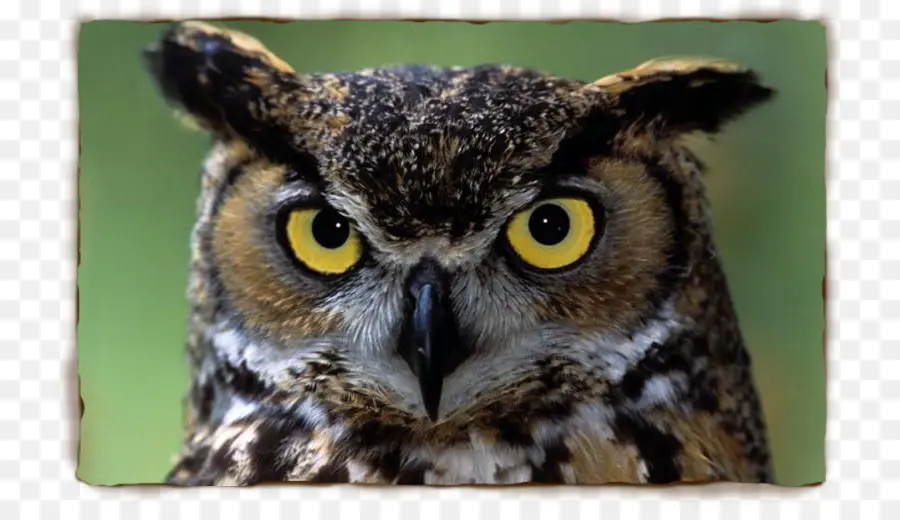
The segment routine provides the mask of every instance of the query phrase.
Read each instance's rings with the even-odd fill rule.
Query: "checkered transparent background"
[[[516,1],[504,0],[280,1],[197,0],[61,2],[14,0],[0,6],[0,518],[239,518],[262,517],[437,518],[519,516],[525,518],[614,517],[637,518],[759,518],[780,513],[786,518],[900,518],[900,309],[900,114],[900,60],[900,16],[900,4],[886,0],[849,1],[685,0],[603,1],[576,0]],[[77,382],[73,380],[75,348],[76,207],[77,116],[75,62],[77,19],[211,17],[257,15],[303,18],[353,17],[464,18],[622,18],[632,20],[666,17],[791,17],[827,19],[830,36],[828,170],[829,295],[827,481],[822,487],[790,489],[730,485],[676,488],[658,492],[631,488],[577,489],[375,489],[348,487],[276,487],[235,489],[95,488],[75,481]]]

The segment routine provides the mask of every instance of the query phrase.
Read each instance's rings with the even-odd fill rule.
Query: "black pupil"
[[[334,210],[329,208],[319,212],[314,218],[312,224],[312,232],[315,239],[322,247],[330,249],[335,249],[340,247],[346,243],[350,233],[350,226],[348,221]]]
[[[570,223],[567,212],[557,204],[545,204],[535,209],[532,213],[529,220],[529,231],[536,241],[547,246],[558,244],[564,240],[569,233]]]

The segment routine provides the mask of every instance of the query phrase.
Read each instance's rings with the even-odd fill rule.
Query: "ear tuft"
[[[774,96],[775,90],[761,84],[755,72],[736,63],[723,60],[696,58],[667,58],[648,61],[634,68],[604,77],[586,86],[589,91],[600,93],[609,109],[615,113],[625,126],[646,125],[648,131],[661,138],[697,131],[716,133],[725,124]]]
[[[143,51],[145,66],[165,100],[193,125],[218,136],[238,137],[274,160],[292,160],[308,146],[304,129],[333,123],[321,110],[310,110],[310,103],[316,102],[310,94],[315,88],[309,77],[296,74],[290,66],[267,49],[257,40],[240,32],[218,28],[202,22],[184,22],[174,24],[165,30],[158,41]],[[304,111],[320,114],[319,121],[309,121]]]
[[[142,55],[145,67],[168,102],[192,116],[199,125],[213,131],[220,131],[231,123],[229,119],[230,111],[246,111],[247,102],[251,97],[265,95],[266,86],[294,75],[292,69],[269,51],[258,41],[242,33],[221,29],[202,22],[183,22],[174,24],[164,31],[160,39],[143,50]]]

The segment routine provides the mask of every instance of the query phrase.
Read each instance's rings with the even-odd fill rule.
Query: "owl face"
[[[223,355],[250,365],[261,378],[300,395],[290,376],[315,353],[334,352],[343,359],[344,380],[396,412],[435,420],[467,410],[522,383],[522,368],[538,360],[573,355],[598,374],[613,373],[637,333],[649,343],[678,323],[671,302],[691,264],[684,238],[697,223],[684,204],[683,189],[691,180],[670,166],[680,135],[697,130],[708,132],[771,94],[748,72],[726,64],[682,62],[653,63],[588,84],[513,67],[489,66],[470,68],[396,67],[335,74],[301,75],[249,38],[201,24],[182,24],[171,30],[147,60],[165,95],[217,139],[206,170],[218,173],[209,187],[210,218],[201,235],[211,263],[211,283],[219,304],[218,326],[208,333]]]

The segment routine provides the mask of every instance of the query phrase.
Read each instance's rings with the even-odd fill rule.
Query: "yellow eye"
[[[584,200],[576,198],[554,198],[544,200],[514,216],[507,228],[506,235],[511,247],[523,261],[537,268],[549,270],[562,268],[574,263],[583,257],[591,246],[596,230],[595,216],[590,204]]]
[[[349,221],[331,208],[308,208],[291,211],[286,223],[286,237],[292,251],[298,260],[310,269],[321,274],[330,275],[342,274],[358,263],[362,256],[362,244],[358,234]]]

